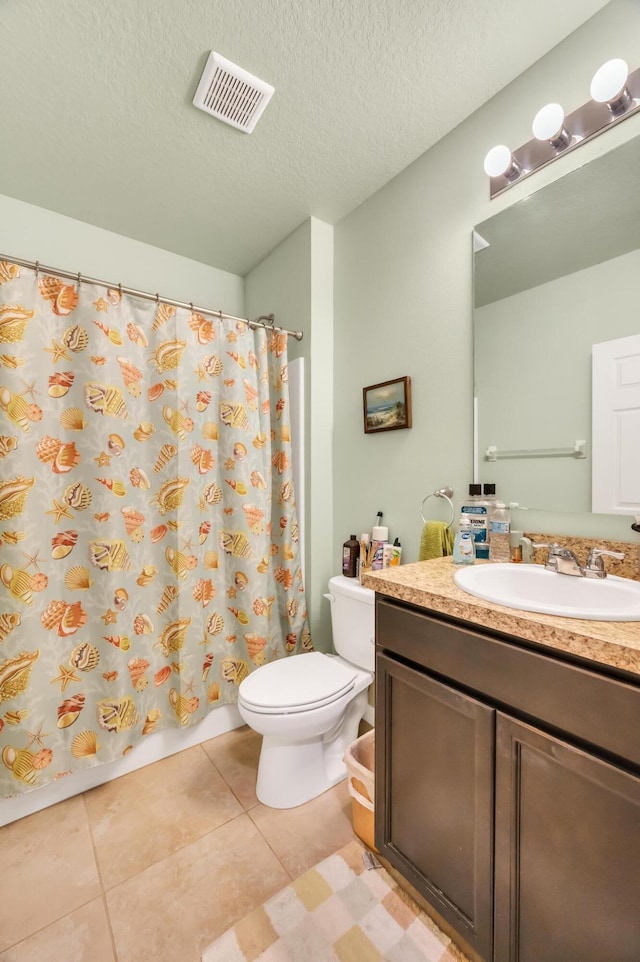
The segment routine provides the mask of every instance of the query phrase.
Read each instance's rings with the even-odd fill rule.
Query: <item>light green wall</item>
[[[236,275],[36,206],[0,194],[0,253],[28,260],[38,260],[41,264],[75,272],[145,291],[156,292],[169,298],[189,302],[244,317],[243,279]]]
[[[503,498],[527,506],[568,511],[591,511],[591,345],[640,332],[638,309],[640,302],[640,251],[634,251],[474,310],[475,379],[478,404],[479,481],[494,481]],[[587,439],[587,458],[522,459],[487,462],[483,456],[489,444],[502,449],[570,448],[577,439]],[[625,521],[621,521],[622,536],[625,532]]]
[[[308,355],[311,332],[311,218],[291,234],[266,258],[245,276],[245,303],[248,317],[274,313],[276,325],[292,330],[301,330],[303,334],[302,342],[290,337],[288,344],[288,354],[291,359]]]
[[[424,497],[438,487],[451,483],[458,507],[472,477],[472,287],[471,230],[475,224],[640,132],[640,116],[630,119],[491,201],[482,161],[489,147],[500,142],[516,148],[530,139],[531,120],[542,104],[558,99],[569,112],[588,99],[590,79],[601,63],[613,57],[624,57],[632,69],[640,63],[640,5],[632,0],[617,0],[499,94],[340,223],[335,231],[334,552],[350,532],[369,529],[378,509],[382,509],[392,537],[398,535],[403,544],[403,562],[417,559],[421,527],[420,506]],[[363,435],[361,387],[405,375],[412,376],[414,428],[377,435]],[[514,512],[514,524],[532,530],[599,537],[619,536],[621,518]],[[425,506],[425,517],[446,519],[445,503],[432,498]],[[632,538],[626,521],[625,538]]]
[[[305,398],[306,556],[305,560],[307,599],[313,641],[317,650],[329,650],[331,643],[329,608],[322,596],[327,589],[327,579],[339,571],[339,560],[332,557],[333,537],[332,473],[333,373],[333,227],[311,217],[287,238],[245,278],[246,308],[250,317],[273,312],[278,326],[303,332],[303,341],[289,340],[289,357],[305,357]]]

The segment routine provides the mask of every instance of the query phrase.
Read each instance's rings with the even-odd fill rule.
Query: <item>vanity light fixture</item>
[[[571,144],[572,136],[565,126],[565,113],[561,105],[554,103],[550,103],[541,108],[534,118],[532,126],[532,133],[537,140],[546,141],[557,151],[563,150]]]
[[[593,77],[590,89],[591,97],[596,103],[605,103],[613,115],[617,116],[626,112],[633,103],[633,98],[627,87],[627,82],[629,74],[627,63],[621,59],[612,59],[601,66]]]
[[[514,158],[508,147],[504,145],[495,145],[487,154],[484,161],[484,169],[486,174],[491,177],[503,176],[508,180],[516,180],[522,171],[520,164]]]
[[[626,62],[620,58],[607,61],[594,73],[590,88],[591,99],[567,116],[559,103],[548,103],[535,114],[532,126],[533,140],[513,151],[505,145],[499,145],[490,149],[484,160],[484,171],[490,179],[490,198],[494,197],[533,173],[640,110],[640,68],[630,73]]]

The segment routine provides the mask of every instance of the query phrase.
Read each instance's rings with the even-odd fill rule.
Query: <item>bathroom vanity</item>
[[[370,574],[364,582],[376,592],[376,844],[382,856],[408,882],[470,955],[491,962],[634,962],[640,958],[640,623],[588,622],[518,611],[475,599],[455,586],[450,557]]]

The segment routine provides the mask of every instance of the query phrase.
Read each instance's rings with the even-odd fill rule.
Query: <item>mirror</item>
[[[496,482],[498,497],[525,507],[549,511],[591,512],[591,345],[640,333],[640,192],[637,185],[640,166],[640,137],[636,137],[476,226],[474,234],[474,368],[476,407],[476,461],[479,481]],[[572,456],[577,441],[586,441],[583,457]],[[486,452],[493,445],[498,451],[498,460],[488,460]]]

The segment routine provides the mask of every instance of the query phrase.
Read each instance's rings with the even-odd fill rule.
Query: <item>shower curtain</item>
[[[0,797],[28,791],[83,768],[115,760],[156,729],[194,724],[216,705],[236,701],[239,682],[255,667],[286,655],[311,649],[301,570],[291,467],[286,335],[137,298],[80,280],[76,284],[0,261]]]

